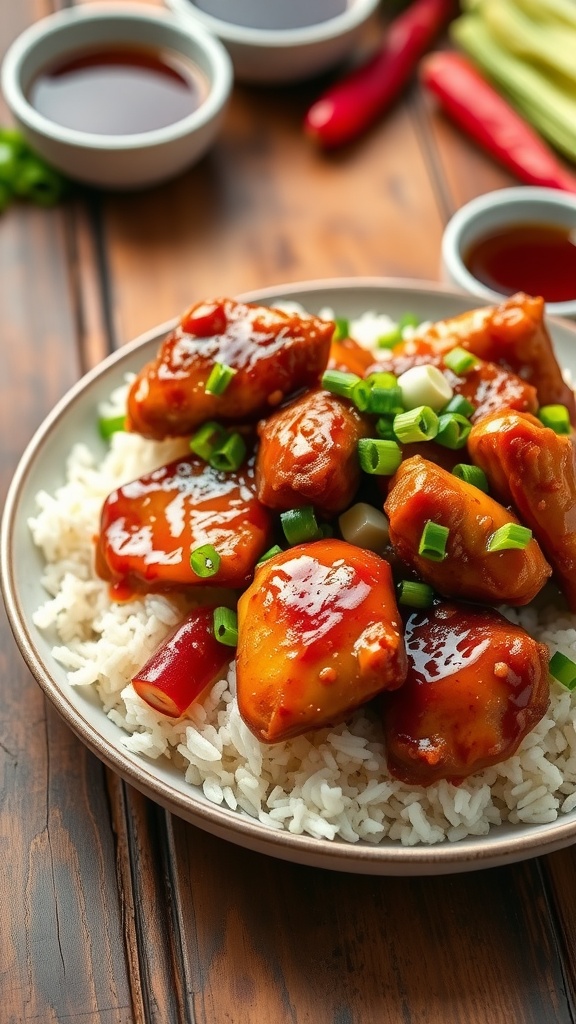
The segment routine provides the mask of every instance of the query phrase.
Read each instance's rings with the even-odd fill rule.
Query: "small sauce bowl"
[[[332,0],[222,0],[164,0],[166,6],[188,23],[199,24],[221,40],[232,58],[236,78],[245,82],[265,84],[280,84],[299,81],[324,72],[345,58],[358,40],[365,24],[378,7],[380,0],[346,0],[345,4]]]
[[[443,280],[481,299],[493,302],[512,292],[490,287],[470,271],[470,255],[480,242],[496,235],[504,239],[520,227],[534,230],[533,235],[542,237],[542,248],[540,257],[534,240],[533,264],[530,269],[531,284],[518,282],[518,289],[540,295],[544,290],[535,289],[534,280],[538,281],[538,257],[545,269],[551,253],[543,247],[545,232],[569,235],[574,234],[574,245],[576,245],[576,196],[556,189],[521,186],[487,193],[467,203],[448,221],[442,240],[441,255]],[[576,318],[576,274],[573,283],[573,294],[562,301],[546,301],[547,314]]]
[[[2,87],[6,101],[18,126],[32,148],[51,164],[72,179],[94,186],[115,189],[139,189],[172,178],[199,160],[216,138],[231,90],[233,79],[232,65],[224,47],[200,26],[146,6],[93,4],[84,7],[65,10],[42,19],[23,32],[9,48],[2,65]],[[152,54],[171,53],[191,66],[205,84],[200,102],[189,114],[162,127],[122,134],[104,134],[68,127],[39,112],[29,99],[31,86],[42,73],[90,52],[107,48],[148,51]]]

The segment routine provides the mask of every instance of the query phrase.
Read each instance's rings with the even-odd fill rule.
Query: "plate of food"
[[[435,874],[484,868],[551,852],[576,841],[576,474],[572,434],[576,411],[570,375],[576,371],[574,327],[545,319],[542,301],[519,294],[491,307],[433,285],[386,279],[346,279],[293,284],[233,298],[200,297],[181,317],[126,345],[79,381],[47,417],[24,453],[9,491],[2,520],[1,575],[6,608],[18,645],[35,678],[70,727],[99,758],[136,788],[177,815],[226,840],[287,860],[335,870],[376,874]]]

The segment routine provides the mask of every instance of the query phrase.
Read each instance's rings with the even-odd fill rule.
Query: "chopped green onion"
[[[228,436],[227,430],[220,424],[214,421],[208,421],[196,432],[189,442],[189,446],[192,452],[208,462],[215,449],[222,445]]]
[[[397,378],[392,372],[383,371],[370,374],[362,383],[368,389],[366,393],[367,399],[365,408],[359,405],[360,411],[367,411],[373,414],[403,411],[404,407],[401,400],[401,396],[397,388]]]
[[[240,468],[246,456],[246,445],[244,439],[239,433],[235,432],[228,435],[224,441],[213,451],[208,460],[209,463],[212,468],[226,472],[231,472]]]
[[[318,525],[313,507],[311,506],[305,506],[303,507],[294,509],[283,512],[280,517],[282,528],[287,541],[292,545],[303,543],[309,541],[317,540],[322,538],[322,532]]]
[[[453,475],[469,484],[473,485],[485,493],[489,493],[489,487],[487,478],[483,470],[476,466],[468,464],[457,464],[452,471]]]
[[[432,605],[434,598],[434,592],[432,587],[424,583],[406,580],[402,580],[398,585],[398,600],[400,604],[411,607],[418,608],[427,608]]]
[[[361,378],[357,375],[349,372],[337,370],[326,370],[323,375],[321,381],[321,387],[333,394],[352,400],[353,390],[356,384],[360,382]]]
[[[438,415],[428,406],[420,406],[395,416],[393,422],[394,433],[400,443],[411,443],[432,440],[436,436],[438,428]]]
[[[396,472],[402,460],[402,452],[395,440],[375,439],[360,439],[358,443],[358,451],[360,466],[366,472],[373,475],[391,475]]]
[[[454,394],[452,398],[441,411],[443,414],[454,413],[461,415],[468,418],[475,412],[475,406],[461,394]]]
[[[355,384],[352,390],[351,399],[359,411],[364,412],[368,410],[369,406],[371,391],[370,387],[366,380],[360,378]]]
[[[395,324],[386,332],[378,337],[377,341],[377,345],[379,348],[392,349],[403,341],[402,330],[399,324]]]
[[[420,539],[418,553],[423,557],[433,561],[442,561],[446,556],[446,547],[450,529],[432,521],[428,521],[425,526]]]
[[[123,415],[108,417],[101,417],[99,420],[99,431],[101,436],[104,440],[108,440],[114,433],[124,431],[126,418],[124,413]]]
[[[190,559],[190,564],[191,568],[196,575],[201,578],[208,578],[213,576],[217,573],[220,566],[221,559],[219,554],[213,546],[209,544],[205,544],[196,548],[191,552]]]
[[[556,652],[550,660],[549,665],[550,674],[565,687],[569,690],[574,690],[576,687],[576,663],[572,660],[560,652]]]
[[[542,406],[538,412],[538,416],[543,425],[550,428],[557,434],[571,434],[571,424],[568,410],[565,405],[557,404],[550,405]]]
[[[345,339],[350,336],[349,320],[345,318],[335,318],[335,329],[333,337],[333,341],[337,342]]]
[[[31,151],[29,146],[21,132],[17,128],[9,127],[2,127],[0,130],[0,142],[8,144],[14,151],[19,158],[30,155]]]
[[[461,347],[457,346],[444,355],[444,364],[456,374],[459,375],[465,374],[471,370],[478,362],[478,358],[470,352]]]
[[[13,193],[11,188],[4,182],[0,182],[0,214],[9,206],[12,201],[13,197]]]
[[[472,425],[469,420],[465,417],[456,413],[446,413],[439,416],[438,429],[435,440],[445,447],[455,450],[463,447],[466,443],[471,430]]]
[[[236,647],[238,642],[238,622],[236,612],[225,606],[221,606],[214,609],[213,618],[213,627],[215,638],[221,643],[227,646]]]
[[[20,157],[18,152],[14,146],[7,141],[0,139],[0,181],[6,185],[12,190],[17,176],[20,164]]]
[[[67,187],[67,181],[56,170],[34,155],[29,155],[22,159],[16,176],[13,182],[14,193],[18,196],[30,200],[38,205],[47,207],[55,205],[64,195]]]
[[[217,362],[212,369],[206,382],[205,391],[210,394],[218,396],[223,394],[226,390],[237,372],[234,368]]]
[[[380,417],[376,423],[376,431],[378,438],[386,440],[395,440],[395,435],[393,427],[393,418],[385,417]]]
[[[397,386],[389,387],[381,387],[377,385],[371,388],[368,403],[368,412],[372,414],[383,414],[394,415],[403,412],[404,408],[401,389]]]
[[[414,314],[410,312],[404,312],[399,319],[398,324],[401,330],[407,327],[417,327],[421,322],[419,318]]]
[[[388,371],[378,371],[370,374],[365,378],[371,389],[372,388],[376,387],[385,388],[394,388],[397,384],[397,379],[396,375]]]
[[[265,564],[269,560],[279,554],[283,553],[283,549],[278,545],[275,545],[269,549],[261,556],[256,564],[258,566]]]
[[[523,525],[515,523],[508,523],[503,526],[494,532],[489,539],[487,546],[487,551],[500,551],[512,549],[518,549],[522,550],[526,548],[532,539],[532,531]]]

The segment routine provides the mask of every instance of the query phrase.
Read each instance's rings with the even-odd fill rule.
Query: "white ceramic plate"
[[[494,828],[488,836],[432,846],[403,847],[388,840],[377,846],[325,840],[273,830],[241,812],[233,812],[208,802],[200,789],[189,786],[169,762],[154,762],[129,752],[122,746],[122,732],[105,715],[93,694],[68,684],[65,671],[51,656],[53,639],[33,626],[32,613],[47,597],[40,586],[41,556],[32,541],[26,522],[35,510],[34,496],[41,488],[51,492],[64,482],[64,465],[73,439],[84,442],[97,451],[100,445],[94,429],[98,406],[123,379],[126,372],[135,372],[155,354],[159,342],[171,325],[160,326],[120,350],[83,378],[58,404],[32,439],[18,467],[6,501],[1,534],[1,580],[9,618],[19,647],[32,673],[69,726],[100,759],[132,785],[179,816],[216,835],[246,847],[298,863],[357,873],[399,875],[439,874],[487,867],[551,852],[576,841],[576,811],[548,825],[506,825]],[[330,305],[339,316],[353,317],[368,309],[397,316],[409,310],[423,319],[443,319],[474,307],[476,300],[430,285],[374,279],[315,282],[266,289],[242,298],[269,304],[288,299],[300,302],[312,313]],[[560,362],[576,375],[576,328],[557,320],[550,324]]]

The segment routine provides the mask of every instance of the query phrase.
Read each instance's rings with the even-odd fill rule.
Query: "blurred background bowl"
[[[320,73],[335,65],[349,54],[359,38],[365,24],[379,5],[379,0],[314,0],[249,0],[164,0],[166,6],[188,23],[200,25],[219,38],[227,49],[232,59],[236,78],[241,81],[268,84],[279,84],[303,80]]]
[[[491,302],[501,300],[507,292],[495,290],[476,277],[469,268],[469,254],[481,240],[520,226],[562,229],[568,235],[573,235],[573,243],[576,248],[576,196],[556,189],[525,186],[520,186],[487,193],[472,200],[455,213],[444,230],[441,251],[441,268],[443,280],[480,299]],[[573,281],[573,297],[565,301],[546,301],[546,308],[549,315],[576,317],[576,274]],[[540,294],[536,289],[529,287],[528,282],[515,289]],[[546,255],[543,249],[540,267],[546,261]],[[537,262],[531,269],[537,277],[538,267]]]
[[[128,189],[142,188],[172,178],[199,160],[216,138],[233,82],[232,66],[225,48],[197,22],[182,19],[144,5],[92,4],[85,7],[64,10],[40,20],[16,39],[4,58],[1,77],[3,93],[15,121],[30,145],[47,161],[70,178],[88,184],[107,188]],[[205,93],[196,109],[183,118],[163,127],[131,134],[101,134],[65,127],[39,112],[28,99],[30,86],[41,72],[89,51],[104,50],[108,47],[133,48],[159,53],[164,50],[173,53],[195,67],[205,82]]]

